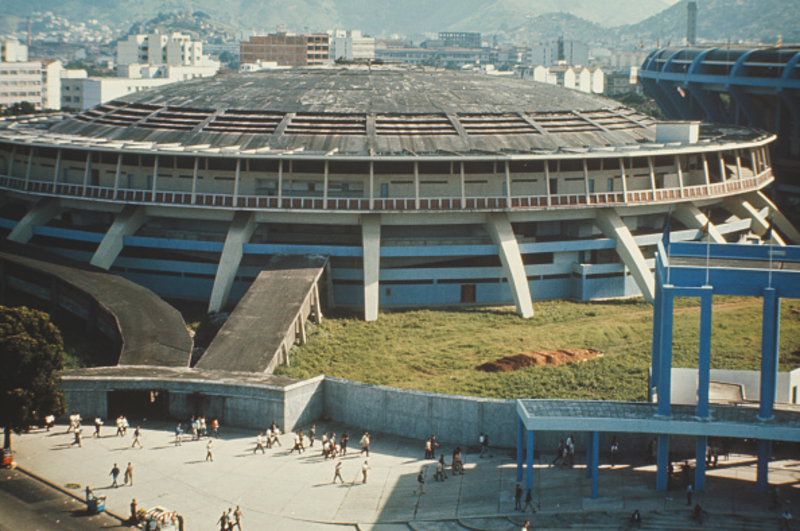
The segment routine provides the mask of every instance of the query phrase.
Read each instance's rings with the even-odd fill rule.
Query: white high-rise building
[[[375,58],[375,38],[362,36],[361,30],[334,30],[328,32],[331,36],[330,42],[331,58],[335,60],[343,59],[348,60],[371,59]]]

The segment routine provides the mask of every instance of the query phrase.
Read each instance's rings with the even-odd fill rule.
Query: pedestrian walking
[[[110,486],[116,487],[114,488],[118,487],[118,477],[120,473],[120,469],[118,467],[116,463],[115,463],[112,468],[109,475],[112,477],[112,485]]]
[[[233,514],[234,522],[230,525],[231,529],[232,529],[234,525],[241,531],[241,525],[242,513],[241,509],[239,505],[238,504]]]
[[[217,523],[220,525],[220,531],[228,531],[229,529],[229,521],[228,512],[224,510],[223,510],[222,514]]]
[[[448,477],[446,473],[446,466],[445,461],[444,454],[440,454],[439,464],[440,464],[442,468],[442,472],[443,480],[448,478],[446,477]]]
[[[337,478],[341,481],[342,485],[344,483],[343,479],[341,475],[342,462],[338,461],[335,466],[335,474],[333,479],[333,483],[335,483]]]
[[[530,529],[530,522],[529,520],[525,520],[522,527],[521,526],[521,531],[529,531]]]
[[[74,440],[72,444],[73,445],[77,445],[82,448],[82,428],[80,424],[78,422],[74,428]]]
[[[525,499],[525,503],[522,510],[523,514],[530,506],[532,513],[536,513],[536,509],[533,507],[532,500],[532,491],[531,489],[527,489]]]
[[[516,484],[516,485],[514,497],[515,499],[515,510],[522,510],[522,498],[523,490],[519,483]]]
[[[368,461],[365,460],[364,464],[362,466],[362,484],[366,484],[367,482],[368,472],[370,468],[368,464]]]
[[[316,427],[313,423],[309,431],[309,447],[313,447],[315,441],[316,433]]]
[[[254,455],[258,450],[261,450],[263,455],[264,453],[265,455],[264,440],[263,434],[264,433],[260,432],[259,433],[256,440],[256,445],[253,451]]]
[[[133,467],[131,462],[129,462],[126,468],[126,470],[124,476],[124,484],[126,484],[127,485],[130,481],[130,486],[133,486]]]
[[[213,418],[211,425],[212,431],[212,435],[217,438],[221,437],[220,436],[220,424],[217,418]]]
[[[424,477],[423,470],[420,470],[419,475],[418,473],[417,480],[418,488],[413,491],[415,495],[419,490],[419,494],[423,494],[425,493],[424,486]]]
[[[130,522],[134,524],[138,523],[138,505],[135,498],[131,500],[130,507],[130,511],[131,515],[130,518]]]
[[[98,417],[97,416],[94,420],[95,426],[95,431],[93,436],[99,438],[101,437],[101,428],[103,424],[102,418]]]
[[[444,468],[442,462],[437,462],[436,466],[436,470],[434,476],[434,480],[437,481],[444,481]]]
[[[182,437],[183,431],[182,427],[180,423],[178,423],[175,432],[175,445],[178,446],[182,446]]]
[[[341,441],[340,444],[340,455],[346,455],[347,444],[348,444],[349,439],[349,435],[347,431],[344,431],[342,435]]]
[[[494,457],[489,452],[490,440],[488,432],[487,434],[483,434],[480,453],[479,457],[483,458],[485,454],[489,457]]]
[[[693,485],[690,483],[687,484],[686,493],[687,502],[686,505],[691,507],[692,501]]]
[[[426,440],[425,447],[425,455],[424,459],[432,459],[433,457],[432,446],[432,442],[430,438]]]
[[[368,432],[365,432],[360,441],[361,446],[362,448],[360,453],[362,454],[366,453],[366,456],[369,457],[370,436]]]
[[[642,520],[640,513],[638,509],[637,509],[631,514],[630,519],[630,527],[634,527],[641,528]]]
[[[560,441],[556,451],[556,455],[555,457],[550,464],[551,467],[556,465],[555,464],[559,461],[563,459],[563,458],[565,446],[563,439]]]
[[[139,426],[138,425],[134,431],[133,438],[133,442],[131,448],[135,448],[137,444],[138,444],[140,448],[143,448],[143,446],[140,439],[141,437],[141,431]]]
[[[213,441],[209,438],[207,445],[207,450],[206,461],[210,461],[212,462],[214,461],[213,456]]]
[[[619,444],[616,437],[614,437],[611,444],[610,451],[610,455],[609,457],[612,468],[616,465],[619,451]]]

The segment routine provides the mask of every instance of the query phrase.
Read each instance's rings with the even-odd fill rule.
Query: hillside
[[[697,32],[698,42],[708,41],[722,43],[729,41],[733,43],[745,42],[775,43],[781,34],[785,43],[800,43],[800,3],[796,0],[698,0],[698,27]],[[687,0],[682,0],[664,12],[624,29],[625,32],[638,35],[647,42],[659,40],[663,44],[670,42],[674,45],[685,44]]]

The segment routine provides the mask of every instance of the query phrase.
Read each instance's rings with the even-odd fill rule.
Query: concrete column
[[[582,162],[584,181],[585,190],[585,194],[587,205],[590,201],[590,191],[588,173],[587,163],[586,159],[583,159]]]
[[[792,244],[800,245],[800,232],[794,226],[780,211],[763,192],[760,191],[746,195],[747,200],[755,209],[762,210],[766,207],[769,212],[768,217],[771,218],[773,225],[783,233]]]
[[[517,459],[516,482],[520,483],[523,479],[524,461],[525,451],[524,453],[525,443],[525,434],[524,425],[521,418],[517,414]]]
[[[623,158],[618,159],[621,173],[622,187],[623,189],[624,199],[626,203],[628,199],[627,194],[627,188],[626,175]]]
[[[283,160],[278,159],[278,181],[277,186],[278,188],[277,192],[278,202],[278,208],[282,208],[282,200],[283,178]]]
[[[526,318],[533,316],[533,312],[531,296],[527,278],[515,234],[507,215],[503,213],[493,213],[486,216],[486,227],[494,244],[498,246],[500,257],[518,313],[521,317]]]
[[[92,152],[88,150],[86,156],[86,161],[83,185],[82,195],[85,196],[86,194],[86,190],[88,185],[91,168],[91,162]]]
[[[154,202],[155,200],[155,195],[157,191],[158,172],[159,166],[159,155],[155,154],[154,158],[153,177],[151,192]],[[193,191],[195,186],[195,182],[193,178]]]
[[[236,160],[235,173],[234,184],[233,199],[233,203],[234,207],[237,207],[239,191],[240,178],[241,158],[237,158]]]
[[[378,319],[380,287],[379,285],[380,259],[381,223],[380,215],[366,215],[361,218],[362,228],[363,265],[365,321],[374,321]]]
[[[314,283],[313,292],[313,301],[314,319],[314,323],[317,325],[321,324],[323,319],[322,313],[321,302],[319,292],[319,283],[318,281]]]
[[[760,386],[760,397],[759,418],[766,420],[771,419],[776,395],[776,389],[778,370],[778,356],[780,313],[780,299],[775,288],[764,288],[763,299],[762,322],[761,363]]]
[[[546,187],[547,199],[547,206],[551,206],[551,189],[550,182],[549,161],[544,159],[544,170]]]
[[[506,199],[507,203],[506,208],[511,208],[512,205],[511,200],[511,185],[510,168],[510,164],[508,160],[506,160],[505,163],[506,190]]]
[[[419,175],[418,162],[416,159],[413,166],[414,170],[414,178],[415,200],[415,209],[418,210],[420,209],[420,186]]]
[[[249,241],[255,229],[255,217],[253,212],[236,212],[230,225],[217,270],[208,309],[208,313],[219,312],[226,303],[243,254],[243,245]]]
[[[464,209],[466,208],[465,181],[464,164],[462,160],[460,163],[460,177],[461,199],[461,208]]]
[[[34,227],[44,225],[50,220],[59,215],[60,211],[59,199],[48,197],[40,200],[36,203],[16,225],[7,238],[12,241],[20,243],[26,243],[32,238]]]
[[[114,183],[113,190],[113,198],[116,199],[117,197],[117,193],[119,185],[119,180],[121,173],[122,153],[118,153],[118,159],[116,167]]]
[[[656,188],[655,169],[652,157],[647,157],[649,169],[651,189],[655,196]]]
[[[14,177],[14,171],[15,159],[17,150],[17,146],[15,143],[12,147],[11,158],[9,163],[8,172],[8,176],[10,177]]]
[[[751,219],[750,231],[762,237],[767,231],[769,224],[765,216],[762,216],[758,209],[751,205],[747,199],[758,196],[753,194],[743,197],[737,196],[726,199],[724,203],[724,208],[741,219]],[[772,237],[776,245],[786,245],[780,236],[773,230]]]
[[[708,442],[707,436],[698,436],[696,439],[696,443],[695,456],[696,464],[694,476],[694,484],[693,489],[698,492],[705,491],[706,461]]]
[[[61,164],[62,153],[62,149],[58,147],[57,152],[57,157],[54,170],[53,181],[53,193],[56,194],[56,188],[55,188],[58,183],[58,176]]]
[[[98,246],[90,262],[93,266],[108,270],[116,259],[123,248],[124,244],[124,237],[133,235],[144,224],[145,218],[145,211],[144,207],[132,205],[127,205],[120,214],[116,216],[113,223]]]
[[[710,195],[710,175],[707,160],[705,153],[701,154],[706,189],[707,194]]]
[[[758,175],[757,160],[757,155],[756,150],[752,149],[750,149],[750,151],[751,169],[754,176],[754,177]]]
[[[756,490],[760,492],[767,492],[769,485],[769,462],[771,458],[771,441],[761,439],[757,441],[757,469]]]
[[[369,209],[373,211],[375,207],[374,188],[374,161],[370,160],[369,165]]]
[[[616,240],[616,250],[625,265],[631,272],[646,301],[652,303],[654,299],[655,287],[654,277],[631,233],[614,208],[595,209],[595,223],[605,237]]]
[[[591,499],[597,499],[599,495],[599,432],[594,430],[590,435],[592,449],[591,482]]]
[[[726,182],[727,180],[726,175],[727,173],[725,163],[723,157],[723,153],[719,153],[718,156],[719,168],[720,174],[720,178],[722,182]]]
[[[668,486],[669,449],[669,436],[665,434],[659,434],[657,440],[657,460],[656,491],[666,491]]]
[[[713,243],[726,243],[725,239],[716,227],[710,223],[706,215],[702,212],[692,203],[678,203],[675,208],[674,212],[675,218],[688,227],[694,229],[701,230],[708,225],[708,234]]]
[[[329,179],[329,161],[325,159],[324,163],[323,186],[323,208],[326,209],[328,208],[328,201]]]
[[[701,418],[709,418],[709,403],[710,371],[712,318],[713,288],[710,286],[703,286],[701,298],[701,309],[699,343],[698,368],[698,384],[696,414]]]
[[[678,181],[680,190],[680,197],[684,197],[684,182],[682,168],[680,161],[680,157],[676,154],[674,158],[675,161],[675,165],[678,177]]]
[[[25,190],[28,190],[28,182],[29,184],[32,169],[34,153],[35,149],[34,146],[30,146],[28,161],[25,177]]]
[[[199,161],[199,157],[195,157],[193,171],[192,181],[191,200],[191,204],[196,204],[197,185],[198,175]],[[152,200],[155,201],[155,195]]]
[[[526,480],[526,489],[533,491],[534,456],[534,431],[528,429],[526,438],[527,446],[526,461],[527,465]]]

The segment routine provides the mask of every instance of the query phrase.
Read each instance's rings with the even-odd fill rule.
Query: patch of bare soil
[[[604,356],[602,353],[593,349],[559,349],[561,350],[538,351],[530,353],[522,353],[511,356],[507,356],[497,360],[485,363],[476,367],[476,370],[487,372],[508,372],[531,366],[560,365],[568,363],[582,362]]]

